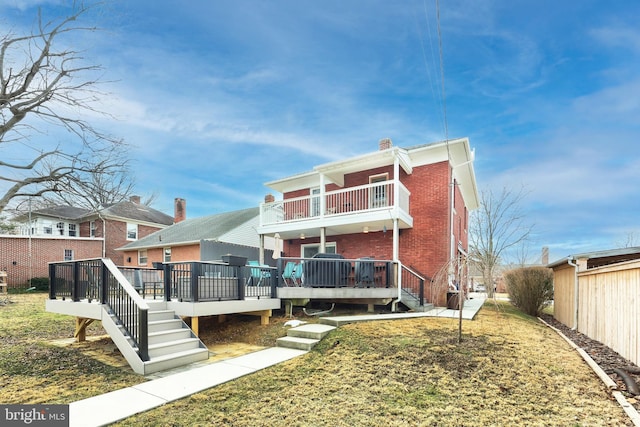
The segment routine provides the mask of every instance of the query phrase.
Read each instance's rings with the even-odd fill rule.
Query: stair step
[[[200,348],[200,343],[199,339],[195,338],[186,338],[177,340],[149,345],[148,350],[149,355],[153,360],[153,358],[165,355],[173,354],[197,348]]]
[[[191,329],[182,328],[180,329],[174,329],[155,332],[150,332],[148,335],[148,341],[149,345],[163,343],[191,337]]]
[[[180,329],[182,324],[182,320],[174,318],[175,319],[157,320],[148,322],[148,332],[157,332],[165,330]]]
[[[175,312],[172,310],[156,310],[152,311],[148,311],[148,320],[150,321],[167,320],[174,319],[175,317]]]
[[[322,324],[306,324],[301,326],[289,329],[286,334],[290,337],[296,337],[313,339],[320,340],[325,337],[328,333],[332,331],[337,328],[333,326]]]
[[[321,340],[314,339],[288,336],[287,337],[283,337],[276,340],[276,344],[278,347],[282,347],[303,350],[309,351]]]
[[[158,372],[193,363],[206,360],[209,358],[209,351],[205,348],[196,348],[198,349],[193,349],[151,358],[149,361],[144,362],[144,366],[145,375],[156,372]]]

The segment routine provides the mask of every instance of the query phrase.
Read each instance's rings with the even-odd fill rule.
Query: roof
[[[172,225],[174,221],[173,217],[143,204],[139,204],[129,201],[123,201],[104,208],[99,211],[100,216],[107,218],[111,217],[124,218],[136,221],[167,225]]]
[[[242,210],[223,213],[197,218],[187,219],[151,234],[134,242],[131,242],[118,250],[134,250],[155,247],[162,247],[199,242],[202,240],[218,240],[223,241],[224,237],[234,230],[252,221],[259,219],[259,208],[255,207]],[[238,243],[234,242],[229,241],[229,243]]]
[[[76,220],[81,218],[91,213],[91,211],[87,209],[63,205],[55,206],[34,210],[30,215],[42,216],[46,216],[61,219]],[[23,214],[17,218],[27,217],[29,214]]]
[[[640,247],[627,247],[608,250],[588,252],[570,255],[547,265],[547,267],[551,268],[566,264],[570,261],[581,259],[588,261],[587,268],[593,268],[599,266],[631,260],[640,258]]]
[[[93,210],[65,205],[61,205],[38,209],[31,212],[31,216],[44,216],[59,219],[64,219],[78,222],[93,216],[99,216],[105,218],[115,218],[163,225],[167,226],[173,224],[174,218],[148,206],[128,201],[122,201],[98,210]],[[13,220],[22,221],[28,221],[28,214],[25,213],[18,216]]]

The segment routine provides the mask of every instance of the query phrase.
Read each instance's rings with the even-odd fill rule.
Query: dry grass
[[[617,426],[630,424],[623,411],[610,397],[604,386],[578,355],[556,334],[533,319],[513,310],[509,305],[487,303],[474,322],[464,322],[464,343],[456,344],[456,321],[440,319],[423,319],[364,323],[341,327],[325,338],[315,350],[301,357],[123,421],[120,425],[197,426],[219,425],[246,426],[342,426],[367,425],[501,426],[505,425],[556,426]]]
[[[631,425],[621,408],[610,397],[604,386],[577,354],[554,332],[508,305],[487,303],[473,322],[464,322],[464,342],[455,343],[457,321],[445,319],[422,319],[374,322],[344,326],[330,334],[311,353],[123,421],[120,425],[194,426],[222,425],[245,426],[309,426],[400,425],[476,426],[528,425],[580,426]],[[64,347],[53,345],[52,340],[69,337],[74,327],[73,318],[44,312],[44,294],[12,296],[13,304],[0,307],[0,394],[2,403],[66,403],[145,381],[126,366],[116,366],[123,361],[109,346],[109,340]],[[254,345],[273,345],[275,338],[284,334],[283,319],[275,318],[271,326],[259,326],[259,318],[239,316],[227,323],[217,324],[213,318],[200,323],[205,343],[210,347],[238,340]],[[91,325],[89,335],[98,336],[104,333],[98,325]]]

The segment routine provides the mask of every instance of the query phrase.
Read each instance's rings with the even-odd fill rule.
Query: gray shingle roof
[[[137,204],[130,201],[122,201],[100,210],[101,215],[104,217],[117,217],[130,219],[136,221],[140,221],[166,225],[170,225],[174,223],[174,218],[159,211],[142,204]]]
[[[76,220],[83,217],[83,216],[88,215],[91,211],[87,209],[74,207],[70,206],[60,205],[61,206],[56,206],[45,208],[35,210],[32,215],[48,216],[63,219]]]
[[[259,208],[255,207],[242,210],[229,212],[196,218],[188,219],[153,233],[134,242],[128,244],[120,249],[137,249],[161,246],[168,246],[203,240],[218,240],[223,235],[255,218],[259,215]]]

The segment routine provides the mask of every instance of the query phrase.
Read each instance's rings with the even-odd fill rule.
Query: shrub
[[[36,291],[48,291],[49,289],[49,278],[47,277],[35,277],[30,279],[29,284],[30,287],[34,287]]]
[[[514,305],[527,314],[534,316],[538,316],[542,310],[553,298],[553,274],[551,269],[543,267],[527,267],[512,270],[505,273],[504,277],[510,299]]]

